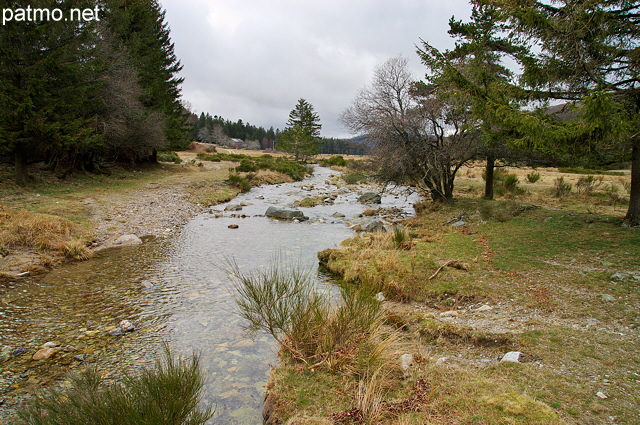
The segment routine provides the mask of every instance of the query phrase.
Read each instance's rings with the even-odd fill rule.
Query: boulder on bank
[[[358,198],[358,202],[365,204],[380,204],[381,202],[381,197],[380,195],[373,192],[368,192],[363,194]]]
[[[141,244],[144,242],[136,235],[134,234],[128,234],[130,235],[124,235],[115,240],[114,244],[118,246],[129,246]]]
[[[294,220],[305,221],[309,219],[300,211],[293,209],[282,208],[271,206],[267,210],[265,214],[268,217],[284,220]]]
[[[376,220],[367,224],[362,230],[365,232],[369,233],[380,232],[386,232],[386,228],[384,224],[380,221]]]

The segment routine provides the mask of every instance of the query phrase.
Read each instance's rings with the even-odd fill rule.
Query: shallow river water
[[[270,367],[277,363],[276,346],[269,336],[247,334],[235,309],[227,265],[230,258],[244,271],[268,267],[276,257],[305,265],[318,274],[318,286],[328,286],[323,275],[317,272],[316,252],[335,246],[354,233],[348,225],[363,221],[359,216],[367,206],[357,203],[358,192],[338,188],[328,182],[333,171],[318,167],[313,176],[301,182],[255,188],[233,200],[230,205],[243,204],[242,211],[224,211],[225,204],[190,221],[176,237],[150,242],[137,247],[113,250],[96,259],[59,268],[41,279],[20,282],[0,292],[0,346],[9,366],[0,374],[0,399],[13,391],[26,394],[69,370],[79,370],[88,363],[95,363],[107,376],[133,370],[152,361],[163,342],[168,342],[174,351],[184,354],[199,353],[208,380],[203,401],[215,405],[217,413],[211,424],[259,424],[265,385]],[[311,219],[306,222],[286,222],[263,217],[268,206],[292,207],[293,201],[319,195],[336,198],[332,204],[300,209]],[[70,345],[76,350],[57,357],[47,368],[28,360],[32,352],[15,358],[7,355],[20,346],[34,351],[46,341],[59,341],[63,346]],[[400,207],[410,216],[415,196],[384,194],[382,208]],[[129,319],[140,329],[119,337],[108,336],[104,328],[116,325],[121,319]],[[0,404],[0,418],[12,408],[11,402]],[[75,358],[79,352],[87,357],[83,363]],[[333,213],[340,213],[345,217],[335,218]]]

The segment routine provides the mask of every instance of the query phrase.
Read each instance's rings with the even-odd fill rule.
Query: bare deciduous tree
[[[374,146],[374,155],[380,170],[380,176],[387,182],[412,184],[435,201],[452,201],[455,176],[460,167],[475,155],[478,141],[473,128],[473,123],[464,99],[441,92],[436,88],[414,81],[408,69],[408,59],[397,57],[388,60],[376,69],[372,83],[359,92],[352,104],[341,116],[342,123],[352,132],[365,135]]]

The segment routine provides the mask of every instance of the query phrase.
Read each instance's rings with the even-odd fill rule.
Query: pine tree
[[[165,20],[165,14],[157,0],[105,0],[105,17],[110,29],[120,41],[129,54],[131,60],[137,71],[142,91],[140,98],[144,106],[153,111],[160,112],[164,118],[165,134],[169,149],[185,148],[188,141],[185,111],[180,101],[182,78],[177,75],[182,67],[174,52],[174,46],[170,38],[170,30]]]
[[[474,0],[475,4],[488,4],[499,8],[504,22],[510,24],[511,36],[539,53],[524,63],[522,80],[531,95],[541,99],[556,99],[571,102],[575,108],[576,118],[562,127],[556,126],[556,133],[544,133],[545,127],[538,124],[540,118],[530,115],[517,117],[507,109],[503,109],[509,120],[534,130],[553,142],[561,141],[578,152],[586,150],[610,149],[620,142],[624,142],[631,153],[632,169],[630,203],[625,219],[631,225],[640,226],[640,3],[628,0],[601,0],[585,1],[563,0],[542,1],[526,0]],[[545,144],[545,140],[539,138],[532,143]]]
[[[276,146],[279,150],[290,153],[295,155],[296,160],[301,160],[307,157],[315,155],[320,152],[319,139],[321,127],[319,115],[314,111],[313,106],[304,99],[301,98],[289,115],[287,126],[280,135]]]
[[[510,153],[507,143],[509,136],[509,129],[501,123],[502,119],[494,114],[496,104],[505,105],[518,104],[518,99],[523,94],[514,86],[513,73],[504,63],[505,58],[517,58],[523,54],[523,49],[507,40],[503,34],[504,26],[499,22],[497,9],[490,6],[473,6],[470,22],[464,23],[453,18],[449,22],[449,34],[456,39],[455,49],[440,52],[425,41],[422,48],[417,51],[430,72],[429,81],[433,84],[449,90],[453,90],[470,99],[470,112],[476,119],[477,130],[484,146],[483,153],[486,160],[485,175],[485,198],[493,199],[493,177],[496,160],[507,157]]]
[[[15,157],[15,179],[23,185],[26,181],[26,164],[47,155],[53,164],[64,157],[70,169],[83,159],[85,154],[100,142],[100,137],[95,130],[96,94],[100,86],[94,65],[94,26],[90,23],[79,23],[48,21],[17,22],[12,21],[3,26],[3,32],[0,38],[0,136],[0,150]],[[63,9],[63,13],[68,13],[71,6],[83,8],[93,5],[90,1],[61,2],[42,0],[30,3],[34,7]]]

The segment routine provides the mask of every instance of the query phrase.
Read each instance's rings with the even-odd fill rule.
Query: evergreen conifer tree
[[[540,145],[560,142],[577,152],[612,149],[622,141],[626,146],[632,160],[630,202],[625,219],[631,225],[640,226],[640,5],[637,1],[623,0],[596,0],[590,1],[556,0],[545,1],[531,0],[474,0],[473,3],[500,8],[502,21],[510,25],[510,35],[537,53],[524,63],[522,81],[532,97],[566,101],[575,106],[576,119],[549,132],[540,124],[541,120],[530,114],[515,113],[508,108],[499,108],[505,119],[531,134],[532,143]]]
[[[170,149],[184,148],[188,142],[185,110],[180,102],[180,86],[184,79],[177,75],[182,67],[174,52],[174,46],[170,38],[170,30],[165,20],[165,14],[157,0],[105,0],[105,15],[110,29],[120,41],[129,54],[131,60],[137,71],[142,92],[140,98],[144,106],[163,115],[165,128],[164,132]]]
[[[15,157],[15,179],[23,185],[26,181],[26,164],[47,155],[53,164],[62,159],[66,160],[68,168],[72,168],[84,159],[86,153],[101,140],[95,129],[96,94],[99,88],[94,61],[93,24],[84,22],[33,21],[10,21],[4,25],[0,45],[0,151]],[[71,7],[80,8],[92,6],[92,1],[61,2],[40,0],[31,3],[32,7],[57,8],[68,14]]]
[[[286,128],[280,134],[276,146],[277,149],[293,154],[297,160],[301,160],[307,157],[315,155],[320,152],[319,138],[321,126],[319,116],[314,110],[313,106],[304,99],[301,98],[289,115]]]

